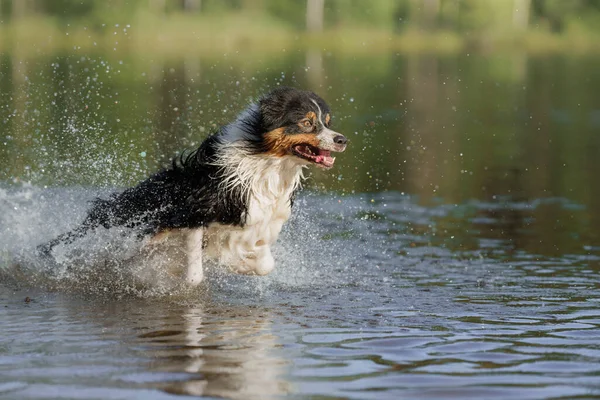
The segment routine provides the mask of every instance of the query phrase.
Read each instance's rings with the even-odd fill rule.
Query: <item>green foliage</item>
[[[535,0],[533,3],[533,9],[536,17],[536,21],[548,25],[549,29],[554,32],[561,32],[565,29],[567,17],[571,14],[579,12],[583,4],[582,0],[571,0],[567,1],[561,0]]]
[[[349,28],[367,28],[394,33],[412,29],[430,33],[451,31],[467,36],[483,34],[503,34],[516,30],[514,18],[519,6],[530,6],[524,17],[529,21],[529,29],[557,33],[576,31],[581,32],[600,32],[600,0],[496,0],[492,1],[476,0],[379,0],[375,1],[359,0],[324,0],[324,29]],[[307,0],[195,0],[191,8],[186,0],[0,0],[0,14],[5,22],[12,16],[22,18],[28,15],[47,16],[61,24],[77,24],[100,28],[104,25],[113,25],[125,22],[140,14],[169,15],[193,12],[199,16],[218,18],[223,15],[237,13],[272,21],[277,20],[293,30],[301,31],[305,28]]]
[[[456,24],[459,31],[466,32],[479,31],[492,24],[493,20],[493,5],[489,2],[484,2],[477,0],[460,0],[458,6],[458,14]]]
[[[243,0],[203,0],[201,12],[206,13],[221,13],[241,9],[243,4]],[[174,7],[174,11],[178,11],[176,7]]]
[[[38,9],[42,10],[45,14],[58,17],[59,18],[64,19],[88,17],[96,11],[97,11],[98,1],[66,0],[54,0],[52,1],[38,1]]]
[[[395,11],[400,6],[406,7],[408,0],[399,1],[389,0],[370,1],[358,0],[330,0],[326,2],[326,17],[329,23],[336,25],[369,26],[375,26],[383,28],[389,28],[393,26]]]
[[[305,16],[306,6],[305,1],[284,0],[266,0],[264,8],[266,12],[276,18],[286,22],[297,29],[302,29],[305,25]]]

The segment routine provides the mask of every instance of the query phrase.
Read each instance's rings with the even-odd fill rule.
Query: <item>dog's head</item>
[[[331,152],[344,152],[348,140],[345,136],[330,129],[331,116],[329,107],[322,98],[312,92],[285,87],[281,87],[274,90],[265,96],[261,98],[258,105],[264,134],[263,141],[266,152],[279,157],[288,155],[296,157],[306,163],[313,163],[320,167],[328,169],[334,165],[335,157],[331,157]]]

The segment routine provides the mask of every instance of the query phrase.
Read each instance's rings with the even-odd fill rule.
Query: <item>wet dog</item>
[[[173,232],[184,235],[187,262],[186,279],[191,285],[199,284],[203,278],[202,256],[215,259],[241,273],[265,275],[272,271],[275,264],[270,247],[276,240],[284,223],[289,219],[294,198],[303,178],[302,169],[312,164],[327,169],[333,167],[335,159],[330,153],[344,151],[347,143],[346,137],[332,130],[330,109],[323,99],[313,92],[283,87],[273,90],[243,111],[233,123],[222,127],[208,138],[195,150],[174,160],[171,166],[162,170],[135,186],[105,199],[95,199],[82,225],[39,247],[41,254],[50,255],[55,245],[71,243],[94,229],[121,226],[135,229],[141,237],[152,236],[157,239]]]

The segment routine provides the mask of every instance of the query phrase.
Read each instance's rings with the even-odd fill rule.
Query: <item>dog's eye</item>
[[[312,122],[309,120],[304,120],[302,123],[303,126],[307,128],[311,127],[312,126]]]

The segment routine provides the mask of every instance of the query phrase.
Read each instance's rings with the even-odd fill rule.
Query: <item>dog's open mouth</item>
[[[335,157],[332,157],[330,151],[326,150],[306,144],[300,144],[292,147],[292,152],[297,156],[312,162],[323,168],[330,168],[334,166]]]

